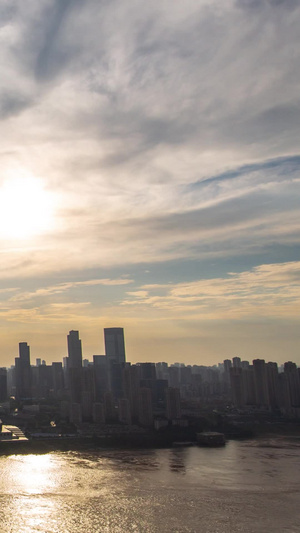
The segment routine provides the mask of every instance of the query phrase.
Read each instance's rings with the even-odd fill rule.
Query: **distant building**
[[[68,364],[69,368],[81,368],[82,366],[82,348],[81,341],[79,338],[79,332],[77,331],[73,331],[72,329],[67,337],[68,353],[68,359],[69,357]]]
[[[228,393],[230,385],[230,370],[232,366],[232,361],[228,359],[227,359],[223,361],[223,369],[224,373],[223,374],[224,388],[224,392],[227,393]]]
[[[271,407],[273,410],[279,407],[279,380],[278,367],[277,363],[273,362],[266,363],[267,378],[269,395],[269,399]]]
[[[95,389],[94,370],[92,366],[88,367],[83,367],[81,370],[81,379],[82,401],[81,399],[82,407],[82,415],[84,420],[92,419],[92,414],[93,404],[95,400]]]
[[[82,416],[83,420],[87,421],[92,419],[93,415],[93,397],[92,392],[88,391],[82,391],[82,400],[81,404],[82,408]]]
[[[70,397],[71,402],[76,404],[80,404],[82,400],[82,368],[76,368],[72,367],[68,369],[68,378]]]
[[[168,420],[171,420],[176,419],[181,417],[180,396],[180,392],[178,388],[174,388],[170,387],[166,389],[166,415]]]
[[[118,363],[125,363],[126,361],[125,351],[124,332],[123,328],[117,328],[104,328],[105,349],[106,355],[109,360]]]
[[[53,370],[52,366],[44,365],[43,364],[39,366],[31,368],[36,372],[35,395],[41,398],[49,398],[53,389]]]
[[[122,398],[124,395],[122,375],[126,360],[125,351],[124,332],[123,328],[117,328],[105,328],[104,331],[105,349],[107,361],[108,387],[114,397],[118,399]]]
[[[153,418],[152,397],[151,388],[142,387],[139,391],[139,423],[144,426],[149,427],[153,425]]]
[[[16,391],[16,396],[18,399],[23,398],[31,398],[32,394],[31,385],[31,377],[30,354],[30,348],[26,342],[19,342],[19,358],[15,358],[15,369]]]
[[[55,397],[59,397],[63,394],[64,386],[64,378],[63,367],[61,362],[54,362],[53,361],[52,366],[53,389]]]
[[[289,362],[284,363],[284,374],[286,374],[287,378],[290,397],[291,405],[293,407],[300,407],[300,384],[299,375],[297,367],[295,363],[289,361]]]
[[[255,359],[257,360],[253,360],[254,377],[255,393],[256,405],[262,407],[270,407],[270,401],[268,385],[266,365],[265,360],[259,359]]]
[[[7,369],[5,368],[0,368],[0,402],[5,402],[7,399],[8,394],[7,383]]]
[[[122,423],[129,425],[131,424],[131,418],[130,401],[126,398],[121,398],[123,399],[119,399],[118,406],[118,413],[119,421]]]
[[[150,362],[147,362],[143,363],[138,363],[139,368],[140,366],[141,372],[141,379],[144,380],[155,380],[156,378],[156,368],[155,363]]]
[[[241,358],[239,357],[233,357],[232,361],[233,363],[233,367],[238,368],[242,367],[241,366]]]
[[[81,404],[82,398],[82,348],[81,341],[79,338],[79,332],[72,330],[67,337],[68,352],[67,371],[68,378],[67,381],[70,392],[70,399],[72,404]]]
[[[104,405],[105,421],[108,422],[112,422],[116,421],[117,417],[115,402],[113,396],[110,392],[106,392],[104,395]]]
[[[131,414],[134,421],[138,421],[139,411],[139,396],[141,376],[141,371],[140,366],[136,365],[131,365],[127,362],[123,370],[123,382],[124,396],[129,400],[130,404]]]
[[[230,381],[232,397],[232,400],[235,406],[240,407],[244,406],[245,402],[245,390],[243,380],[243,372],[242,368],[237,366],[231,367],[229,372],[230,376]]]
[[[169,372],[169,383],[170,387],[177,388],[181,387],[180,386],[180,368],[177,366],[170,366],[168,370]]]
[[[107,392],[109,388],[108,373],[107,357],[104,355],[93,355],[93,364],[95,387],[95,394],[96,402],[102,401],[104,397],[105,392]]]
[[[249,368],[250,364],[249,361],[241,361],[241,366],[243,370],[244,368],[244,370]]]

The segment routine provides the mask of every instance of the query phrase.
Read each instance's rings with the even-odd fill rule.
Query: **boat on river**
[[[200,433],[197,433],[197,443],[199,446],[214,447],[224,446],[226,443],[225,435],[223,433],[217,432],[204,432]]]

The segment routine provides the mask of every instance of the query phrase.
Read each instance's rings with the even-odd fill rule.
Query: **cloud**
[[[37,289],[31,292],[20,292],[14,296],[11,297],[9,301],[12,302],[22,302],[32,300],[36,298],[42,297],[46,297],[63,293],[67,292],[80,287],[97,286],[97,285],[108,286],[116,286],[127,285],[134,282],[130,279],[90,279],[92,280],[78,281],[68,282],[59,284],[54,286],[50,286]],[[7,289],[7,291],[15,290],[17,289]]]
[[[31,327],[33,323],[38,332],[38,325],[43,324],[47,325],[56,324],[61,320],[65,325],[77,322],[85,323],[88,319],[89,312],[91,316],[89,317],[95,324],[96,320],[91,311],[91,306],[90,302],[70,302],[63,304],[51,304],[42,306],[38,306],[26,308],[0,309],[0,316],[8,325],[13,322],[18,323],[19,326],[23,324],[29,324]]]
[[[267,256],[271,249],[273,254],[281,246],[285,246],[289,254],[299,246],[299,157],[291,157],[243,167],[182,186],[174,184],[170,195],[164,195],[157,200],[148,189],[140,201],[138,191],[128,195],[125,191],[122,205],[122,191],[117,190],[115,201],[101,210],[102,199],[97,183],[88,209],[74,201],[73,206],[61,211],[58,231],[41,236],[21,246],[18,242],[4,243],[1,252],[3,260],[0,266],[0,277],[5,278],[36,276],[73,270],[78,273],[83,269],[131,264],[168,261],[181,258],[229,257],[256,253]]]
[[[182,320],[188,320],[194,315],[201,317],[205,320],[210,319],[216,320],[229,318],[241,320],[252,318],[289,317],[295,320],[297,316],[300,300],[300,262],[296,262],[261,265],[250,270],[239,273],[231,272],[226,277],[218,278],[201,279],[193,282],[154,286],[149,285],[141,286],[139,291],[126,293],[128,297],[122,305],[139,306],[148,306],[168,311],[177,316],[182,315]]]
[[[278,8],[284,10],[292,10],[298,7],[298,3],[297,0],[236,0],[236,6],[248,9],[259,10],[266,10],[266,8],[270,9]]]
[[[55,223],[33,239],[0,240],[0,277],[4,288],[18,287],[10,306],[30,306],[63,303],[64,296],[90,302],[96,277],[103,293],[110,288],[113,302],[124,300],[125,280],[111,272],[129,265],[133,280],[140,265],[150,270],[148,288],[143,288],[132,282],[132,294],[127,297],[134,322],[135,302],[139,301],[139,310],[147,302],[148,309],[169,309],[173,303],[177,310],[200,306],[213,316],[211,301],[199,300],[199,294],[177,295],[159,279],[155,279],[156,264],[170,272],[175,261],[207,265],[212,260],[220,265],[215,288],[224,290],[224,299],[241,302],[242,280],[237,273],[233,278],[240,288],[238,298],[229,292],[232,285],[226,271],[234,271],[237,257],[243,263],[244,272],[251,272],[251,265],[296,259],[299,248],[299,199],[300,72],[299,39],[300,7],[297,1],[263,0],[187,1],[154,0],[150,3],[118,0],[55,0],[1,1],[0,12],[0,133],[1,137],[0,182],[22,168],[43,183],[43,189],[55,199]],[[288,307],[281,298],[271,303],[274,314],[281,300],[284,314]],[[248,312],[244,301],[242,313],[252,313],[255,299],[250,290],[251,303]],[[221,313],[220,293],[216,313]],[[2,300],[12,295],[1,293]],[[205,290],[214,294],[212,285]]]

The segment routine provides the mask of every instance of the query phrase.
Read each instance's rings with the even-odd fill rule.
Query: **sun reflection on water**
[[[32,455],[22,456],[20,461],[20,456],[12,456],[11,459],[17,462],[16,467],[12,469],[13,479],[13,485],[21,492],[29,494],[35,494],[44,493],[48,491],[52,491],[57,485],[57,468],[50,454],[46,454],[44,455]]]
[[[62,476],[61,465],[56,456],[52,454],[35,455],[15,455],[6,458],[6,467],[2,473],[3,477],[0,476],[0,492],[2,487],[7,487],[6,492],[10,495],[6,509],[3,525],[7,525],[6,531],[13,533],[54,532],[59,531],[57,528],[57,517],[59,516],[58,501],[55,495],[60,485]]]

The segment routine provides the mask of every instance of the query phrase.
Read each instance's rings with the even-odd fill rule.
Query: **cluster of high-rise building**
[[[53,362],[50,366],[40,359],[36,359],[36,365],[31,365],[30,356],[30,348],[26,342],[19,343],[19,356],[15,360],[15,365],[8,369],[0,368],[0,401],[4,402],[7,398],[13,396],[19,401],[58,400],[61,417],[77,424],[87,421],[102,424],[118,421],[127,424],[137,423],[146,427],[157,426],[169,423],[183,425],[182,413],[186,413],[190,405],[231,405],[241,409],[253,409],[275,411],[294,416],[300,416],[300,371],[294,363],[288,362],[279,370],[276,363],[268,363],[260,359],[255,359],[252,364],[237,357],[212,367],[175,363],[169,366],[166,362],[155,363],[149,362],[132,364],[126,361],[124,335],[123,328],[104,328],[105,355],[94,355],[92,362],[82,358],[82,346],[78,331],[70,331],[67,337],[68,355],[60,362]]]
[[[242,408],[253,406],[263,409],[268,409],[272,411],[278,410],[286,414],[300,415],[300,370],[295,363],[289,361],[284,364],[281,373],[276,362],[266,362],[262,359],[254,359],[252,365],[247,361],[241,361],[240,357],[236,357],[231,360],[224,360],[224,375],[231,391],[232,400],[235,406]]]
[[[110,423],[118,421],[128,424],[137,423],[146,427],[153,426],[156,409],[168,420],[180,418],[180,391],[170,386],[166,379],[157,379],[155,363],[141,363],[134,365],[126,362],[124,334],[123,328],[104,328],[105,355],[94,355],[91,362],[82,358],[82,346],[78,331],[70,331],[67,337],[68,356],[61,362],[53,362],[50,366],[40,359],[36,359],[36,366],[30,364],[30,348],[26,342],[19,343],[19,356],[15,360],[15,365],[8,369],[0,368],[0,401],[5,401],[9,395],[21,401],[48,399],[59,400],[62,416],[77,424],[83,421],[91,421],[97,423]]]

